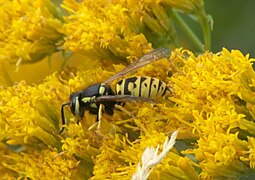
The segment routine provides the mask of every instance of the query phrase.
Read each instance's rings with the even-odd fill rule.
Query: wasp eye
[[[73,93],[70,95],[70,108],[73,115],[76,115],[75,111],[76,107],[76,100],[77,98],[75,97],[78,97],[77,94]]]
[[[73,99],[76,94],[77,93],[72,92],[70,95],[69,100],[70,98],[70,101]]]

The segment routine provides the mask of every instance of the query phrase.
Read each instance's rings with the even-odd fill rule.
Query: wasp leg
[[[90,131],[92,130],[95,129],[96,126],[98,126],[98,122],[96,122],[87,129]]]
[[[92,130],[95,129],[96,126],[96,129],[100,129],[101,124],[102,114],[103,104],[100,104],[99,107],[98,115],[96,117],[96,122],[87,129],[90,131]]]
[[[98,123],[97,129],[100,129],[101,125],[102,113],[103,108],[103,104],[101,104],[100,103],[99,108],[97,119]]]
[[[64,131],[66,123],[65,118],[64,110],[64,106],[69,105],[70,105],[70,102],[68,102],[63,104],[62,104],[61,108],[61,112],[62,126],[61,130],[59,131],[59,135],[60,134]]]
[[[117,104],[115,104],[115,107],[116,109],[121,111],[125,113],[129,116],[132,117],[133,117],[135,116],[122,106]]]

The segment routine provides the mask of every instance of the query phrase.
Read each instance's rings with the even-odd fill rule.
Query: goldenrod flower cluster
[[[202,0],[190,1],[184,0],[178,3],[171,0],[152,0],[148,1],[124,0],[109,1],[93,0],[80,1],[72,0],[64,0],[60,6],[57,1],[44,0],[34,0],[10,1],[0,0],[0,6],[1,19],[0,22],[0,59],[14,63],[18,64],[35,62],[57,51],[63,50],[95,56],[98,58],[114,57],[115,56],[123,59],[129,56],[140,56],[149,51],[156,47],[170,45],[174,47],[178,46],[176,29],[174,25],[173,8],[192,15],[196,15],[198,20],[205,17]]]
[[[57,176],[68,177],[83,177],[95,179],[103,179],[110,178],[114,179],[123,178],[129,179],[135,172],[141,156],[146,147],[162,144],[166,137],[171,134],[174,130],[179,129],[178,139],[187,145],[184,151],[175,150],[170,152],[156,168],[151,172],[150,177],[172,178],[176,177],[188,179],[193,178],[234,178],[246,173],[251,172],[254,167],[254,131],[255,125],[253,121],[254,111],[254,82],[255,75],[248,56],[244,56],[238,51],[230,51],[223,49],[219,54],[205,53],[197,57],[187,50],[178,49],[173,51],[170,59],[159,61],[137,72],[156,77],[157,73],[150,70],[155,64],[160,71],[166,68],[174,73],[173,66],[178,69],[171,78],[159,76],[172,87],[173,92],[167,99],[163,99],[156,106],[148,103],[127,104],[125,108],[134,114],[133,118],[117,110],[113,116],[103,115],[103,120],[100,132],[88,131],[88,127],[95,123],[95,116],[87,113],[85,118],[77,125],[69,112],[67,116],[70,120],[62,137],[58,135],[59,125],[59,109],[62,102],[66,101],[69,94],[69,88],[77,90],[90,85],[94,82],[100,82],[110,74],[100,68],[92,70],[80,72],[75,76],[64,83],[59,74],[55,74],[47,78],[43,84],[30,86],[23,82],[1,89],[1,147],[3,155],[1,167],[4,176],[38,178],[42,176],[47,177]],[[188,154],[193,154],[196,161],[189,158]]]
[[[59,13],[58,10],[50,0],[34,0],[10,1],[0,0],[0,14],[1,18],[0,23],[0,60],[7,60],[14,63],[18,63],[30,61],[37,61],[53,52],[57,51],[57,43],[63,36],[61,32],[62,25],[62,21],[59,17]]]
[[[223,178],[236,178],[241,175],[250,172],[254,167],[254,161],[253,157],[254,149],[253,139],[254,133],[254,111],[252,107],[254,106],[254,81],[255,75],[251,65],[251,60],[248,56],[244,56],[237,50],[230,51],[223,49],[220,53],[216,54],[209,53],[196,57],[191,54],[186,63],[183,69],[183,75],[174,75],[172,79],[174,84],[176,96],[169,98],[175,102],[180,110],[185,113],[185,117],[178,117],[178,120],[186,125],[196,137],[196,145],[191,149],[185,151],[185,153],[190,153],[194,154],[202,171],[199,177],[206,178],[216,177]]]
[[[85,111],[85,117],[77,123],[77,118],[73,116],[68,108],[65,109],[66,123],[64,131],[61,135],[57,132],[61,129],[60,109],[62,104],[69,101],[70,93],[80,91],[91,85],[102,82],[123,69],[126,65],[113,63],[114,59],[131,58],[135,59],[155,48],[162,46],[173,47],[177,46],[176,32],[171,18],[174,13],[172,9],[198,16],[204,13],[202,0],[185,1],[157,0],[138,1],[134,0],[95,1],[89,0],[85,1],[65,0],[59,7],[55,1],[34,0],[0,1],[0,13],[3,18],[0,22],[0,66],[2,79],[8,79],[10,71],[6,70],[6,62],[15,63],[34,62],[59,50],[67,52],[80,53],[86,56],[81,64],[92,64],[95,59],[99,62],[96,67],[83,70],[79,67],[65,66],[61,72],[56,72],[32,84],[25,81],[20,81],[10,85],[2,83],[0,87],[0,178],[5,179],[130,179],[219,179],[235,179],[254,172],[255,162],[255,75],[252,65],[253,59],[237,50],[230,51],[224,48],[218,54],[207,51],[197,55],[183,48],[173,48],[170,57],[159,60],[141,68],[133,75],[156,77],[167,83],[172,92],[157,100],[156,104],[145,102],[126,102],[124,111],[115,110],[113,117],[103,113],[100,129],[87,130],[97,121],[95,116]],[[66,10],[60,12],[60,6]],[[173,133],[173,139],[168,139]],[[111,87],[117,82],[112,82]]]
[[[140,56],[146,51],[150,50],[152,43],[154,47],[172,44],[173,48],[177,46],[176,30],[174,26],[171,11],[173,7],[183,11],[200,15],[203,10],[203,0],[189,1],[185,0],[181,2],[177,2],[170,0],[150,0],[146,1],[128,0],[104,1],[98,0],[92,0],[82,1],[82,3],[77,2],[74,0],[65,0],[62,7],[68,11],[71,14],[65,18],[67,22],[64,26],[64,32],[67,36],[65,41],[64,48],[71,50],[71,51],[93,55],[102,56],[104,57],[108,55],[121,57],[134,56]]]

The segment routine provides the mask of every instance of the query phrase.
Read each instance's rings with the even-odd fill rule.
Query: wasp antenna
[[[62,104],[61,109],[61,115],[62,123],[62,127],[60,131],[59,132],[60,135],[64,130],[66,128],[64,127],[65,123],[65,119],[64,110],[64,106],[69,105],[70,105],[70,102],[69,102]]]

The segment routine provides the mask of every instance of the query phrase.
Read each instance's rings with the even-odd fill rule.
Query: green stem
[[[204,41],[205,45],[205,49],[208,50],[210,50],[211,46],[211,29],[212,17],[211,19],[209,15],[208,17],[203,9],[202,11],[200,11],[198,15],[198,19],[200,23],[203,33]]]
[[[204,46],[197,36],[194,33],[185,22],[180,16],[177,11],[173,10],[173,17],[175,21],[178,25],[183,31],[190,40],[199,51],[202,52],[204,51]]]

